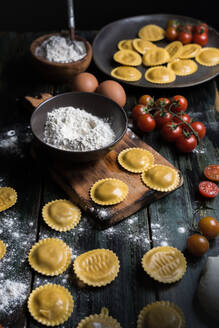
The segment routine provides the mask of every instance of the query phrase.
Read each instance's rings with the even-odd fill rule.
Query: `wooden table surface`
[[[19,33],[10,32],[0,34],[0,186],[12,186],[18,193],[17,203],[11,208],[0,213],[0,239],[7,244],[7,251],[0,263],[0,323],[5,327],[21,328],[25,327],[34,328],[43,327],[29,316],[26,304],[30,291],[37,286],[47,283],[60,283],[69,289],[75,301],[75,308],[69,320],[59,327],[76,328],[81,319],[91,314],[99,313],[103,306],[108,307],[110,314],[118,320],[123,328],[135,328],[138,314],[144,306],[157,300],[169,300],[180,306],[185,315],[188,328],[214,328],[219,327],[200,308],[195,295],[201,273],[207,257],[219,255],[219,238],[211,242],[209,252],[203,257],[196,259],[186,253],[186,243],[193,217],[193,213],[197,208],[196,221],[201,217],[207,215],[218,217],[219,209],[219,197],[209,201],[201,198],[198,192],[198,184],[203,178],[203,168],[210,163],[219,163],[219,134],[218,113],[215,108],[215,79],[196,86],[177,90],[167,89],[139,89],[125,86],[127,101],[125,108],[128,114],[139,96],[146,93],[156,98],[181,94],[187,98],[189,103],[188,111],[194,119],[204,122],[207,129],[207,134],[203,141],[191,154],[180,154],[164,142],[156,131],[141,138],[151,146],[181,171],[184,179],[184,185],[174,192],[142,209],[118,224],[107,229],[98,229],[93,219],[83,213],[81,221],[77,227],[69,232],[59,233],[49,228],[42,219],[41,211],[44,204],[53,200],[67,197],[65,193],[56,185],[46,173],[39,168],[30,155],[30,148],[32,137],[29,123],[30,114],[23,105],[22,99],[27,95],[36,96],[43,92],[48,92],[54,95],[71,89],[71,85],[54,85],[43,81],[32,71],[28,50],[31,40],[44,33]],[[71,247],[73,258],[86,251],[97,248],[109,248],[117,254],[121,264],[119,275],[113,283],[101,288],[81,288],[76,285],[73,277],[72,264],[67,271],[58,277],[46,277],[33,271],[27,261],[28,252],[35,242],[46,237],[59,237]],[[176,247],[184,253],[188,262],[186,274],[178,283],[167,285],[158,283],[145,274],[141,266],[141,258],[149,249],[161,245],[168,245]],[[92,63],[88,71],[95,73],[100,81],[107,79]],[[81,32],[80,34],[92,42],[95,33]]]

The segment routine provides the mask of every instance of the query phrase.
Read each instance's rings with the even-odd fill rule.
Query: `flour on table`
[[[44,142],[51,145],[55,146],[57,148],[65,150],[82,151],[86,151],[98,149],[107,146],[115,140],[115,135],[109,123],[89,113],[82,109],[77,108],[71,107],[61,107],[52,111],[53,112],[48,113],[44,133]]]
[[[70,39],[70,38],[65,37],[56,35],[54,35],[43,41],[41,45],[36,48],[35,54],[51,62],[65,63],[74,62],[80,60],[86,56],[87,52],[85,43],[82,41],[74,40],[74,44]]]

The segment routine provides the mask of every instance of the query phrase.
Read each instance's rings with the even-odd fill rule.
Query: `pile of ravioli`
[[[162,84],[175,82],[176,76],[186,76],[195,73],[198,69],[197,62],[201,65],[211,67],[219,64],[219,49],[212,47],[202,47],[195,43],[184,45],[179,41],[173,41],[164,47],[160,47],[155,44],[155,42],[165,39],[165,30],[160,26],[153,24],[149,24],[142,27],[138,32],[138,38],[125,40],[121,40],[117,45],[119,50],[113,55],[114,62],[121,65],[114,68],[111,72],[112,76],[118,79],[132,82],[140,80],[142,78],[142,74],[138,67],[142,64],[145,68],[144,78],[149,82]]]

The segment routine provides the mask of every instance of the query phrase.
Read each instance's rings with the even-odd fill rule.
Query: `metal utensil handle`
[[[70,32],[70,36],[71,40],[74,40],[75,38],[75,24],[74,13],[73,0],[67,0],[68,8],[68,24]]]

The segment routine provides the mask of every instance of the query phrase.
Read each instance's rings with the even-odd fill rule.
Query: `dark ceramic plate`
[[[96,65],[101,71],[110,76],[111,70],[120,65],[113,61],[113,55],[117,50],[117,44],[120,40],[137,38],[138,30],[143,26],[149,24],[157,24],[165,29],[169,19],[176,19],[183,23],[184,22],[188,22],[195,24],[201,22],[196,19],[184,16],[164,14],[154,14],[156,15],[138,16],[119,20],[109,24],[100,30],[93,42],[93,58]],[[177,76],[174,82],[166,84],[156,84],[146,81],[144,77],[145,69],[143,65],[137,67],[142,72],[142,76],[141,80],[134,82],[129,82],[118,80],[119,81],[133,86],[153,88],[171,88],[186,87],[196,85],[202,83],[211,79],[218,75],[219,71],[219,65],[212,67],[206,67],[198,64],[198,70],[193,74],[183,77]],[[208,41],[207,47],[215,47],[219,48],[219,34],[216,30],[209,26]],[[156,42],[156,45],[161,46],[165,46],[168,42],[165,40]]]

